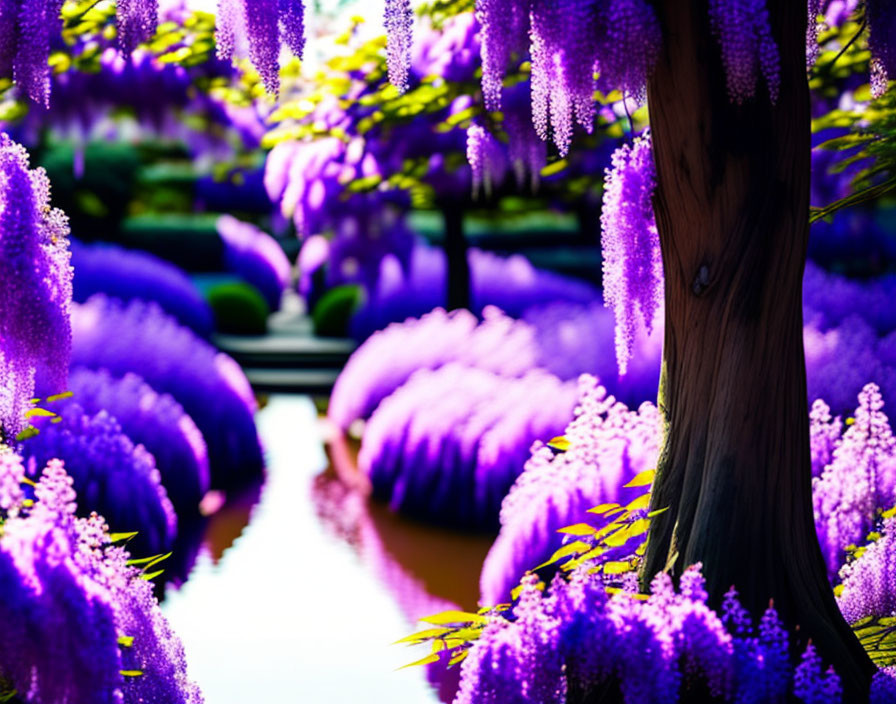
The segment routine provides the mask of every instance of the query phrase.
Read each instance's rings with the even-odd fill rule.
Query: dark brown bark
[[[781,52],[781,93],[773,105],[763,83],[755,99],[736,106],[728,98],[718,44],[710,32],[706,0],[656,0],[664,35],[664,49],[647,89],[657,175],[655,206],[665,272],[665,343],[659,402],[666,425],[651,507],[670,509],[655,518],[649,537],[643,580],[668,567],[677,575],[689,564],[702,562],[714,603],[734,584],[751,612],[759,615],[772,600],[787,625],[798,628],[802,646],[810,638],[843,679],[848,702],[865,700],[873,666],[840,614],[829,585],[814,529],[811,495],[807,397],[802,336],[801,286],[807,248],[810,153],[810,116],[805,64],[806,3],[778,0],[768,1],[772,30]]]
[[[443,207],[444,236],[443,245],[446,257],[446,306],[448,310],[471,308],[471,276],[468,258],[468,248],[463,228],[463,210],[456,203]]]

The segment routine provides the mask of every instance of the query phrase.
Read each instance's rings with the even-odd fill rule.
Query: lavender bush
[[[77,368],[72,371],[69,378],[69,387],[74,397],[62,404],[75,403],[90,415],[104,410],[120,424],[124,434],[136,444],[143,445],[152,455],[161,476],[161,481],[179,517],[196,515],[200,501],[208,490],[210,481],[207,445],[200,431],[192,419],[171,395],[156,392],[137,375],[130,373],[121,378],[115,378],[106,371]]]
[[[283,292],[290,282],[291,274],[291,265],[279,244],[269,235],[253,225],[225,215],[218,219],[217,230],[225,245],[225,261],[228,269],[237,274],[261,293],[272,312],[278,310]]]
[[[259,474],[264,463],[253,417],[256,402],[244,373],[233,359],[220,352],[166,315],[156,305],[137,300],[126,305],[98,294],[73,310],[73,336],[72,365],[95,369],[107,369],[112,376],[121,377],[130,372],[140,375],[156,392],[170,394],[196,423],[208,446],[212,486],[223,488],[239,484]]]
[[[420,370],[394,394],[380,404],[367,425],[358,458],[359,469],[370,478],[374,495],[388,502],[391,509],[444,524],[489,530],[495,526],[500,502],[522,469],[531,444],[536,438],[551,437],[562,431],[575,405],[576,388],[543,371],[535,369],[518,378],[505,377],[480,369],[450,363],[434,371]]]
[[[155,302],[163,311],[200,336],[207,338],[213,329],[213,321],[211,309],[185,272],[174,265],[146,252],[131,250],[108,244],[86,245],[73,240],[71,250],[74,270],[73,299],[81,304],[95,294],[100,293],[126,302],[136,299]]]
[[[38,435],[22,443],[22,451],[32,471],[54,459],[62,460],[78,494],[82,516],[93,510],[106,517],[116,532],[136,532],[133,547],[139,552],[150,555],[166,552],[171,548],[176,534],[177,516],[164,488],[153,457],[143,446],[134,444],[123,432],[117,421],[106,411],[88,414],[75,402],[60,410],[61,423],[45,423]]]

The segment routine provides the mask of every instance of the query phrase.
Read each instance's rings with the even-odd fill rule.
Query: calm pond
[[[324,448],[323,431],[312,400],[304,396],[274,395],[258,414],[258,425],[269,465],[265,485],[227,504],[207,523],[198,556],[185,585],[167,590],[163,609],[184,643],[192,676],[201,686],[208,704],[287,703],[354,704],[366,700],[416,704],[441,701],[422,668],[395,669],[424,655],[428,651],[390,644],[417,629],[416,618],[447,608],[476,608],[478,572],[492,539],[459,535],[402,520],[344,487],[334,477]]]

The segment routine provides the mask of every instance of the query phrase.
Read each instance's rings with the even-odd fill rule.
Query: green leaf
[[[20,442],[36,436],[39,434],[39,430],[33,426],[29,426],[16,435],[16,441]]]
[[[411,663],[402,666],[396,669],[401,670],[408,668],[425,665],[437,662],[440,658],[438,653],[434,653]]]
[[[634,478],[624,485],[624,488],[630,488],[650,485],[653,483],[655,476],[655,469],[648,469],[650,470],[645,470],[637,474]]]
[[[588,512],[600,515],[606,514],[609,515],[620,512],[624,510],[618,503],[604,503],[589,509]]]
[[[118,644],[123,647],[128,647],[128,648],[133,646],[134,638],[133,636],[120,636],[118,639]]]
[[[53,402],[73,397],[74,393],[71,391],[68,391],[49,396],[47,399],[48,402]]]
[[[120,674],[126,677],[138,677],[143,676],[144,672],[141,670],[120,670]]]
[[[584,523],[579,523],[573,525],[558,529],[558,533],[580,536],[593,535],[597,530],[591,525]]]
[[[126,542],[130,540],[137,535],[137,531],[131,532],[110,533],[109,538],[112,543]]]
[[[442,627],[427,629],[410,635],[400,639],[393,644],[409,643],[414,644],[421,643],[431,639],[439,637],[447,633],[451,632],[452,628]]]
[[[591,549],[591,545],[582,541],[574,541],[556,550],[549,559],[535,568],[537,570],[554,563],[562,559],[573,555],[577,555],[586,552]]]
[[[487,617],[479,614],[460,611],[458,610],[449,610],[419,619],[422,622],[429,623],[435,625],[475,623],[484,623],[488,621]]]
[[[557,436],[548,441],[547,445],[552,448],[563,452],[567,451],[570,447],[570,443],[568,439],[564,436]]]
[[[30,409],[26,411],[25,416],[26,418],[39,417],[55,417],[57,413],[39,407],[35,407]]]
[[[159,570],[149,573],[140,574],[140,578],[147,581],[150,581],[164,573],[164,570]]]

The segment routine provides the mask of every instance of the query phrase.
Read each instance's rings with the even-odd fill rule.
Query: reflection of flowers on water
[[[326,472],[314,477],[312,488],[312,498],[317,516],[331,534],[350,545],[392,594],[410,626],[415,625],[419,618],[444,610],[460,608],[457,604],[429,592],[424,580],[414,575],[413,571],[396,559],[385,544],[369,511],[367,499],[357,491],[347,487],[331,474]],[[408,535],[408,539],[413,539],[413,535]]]

